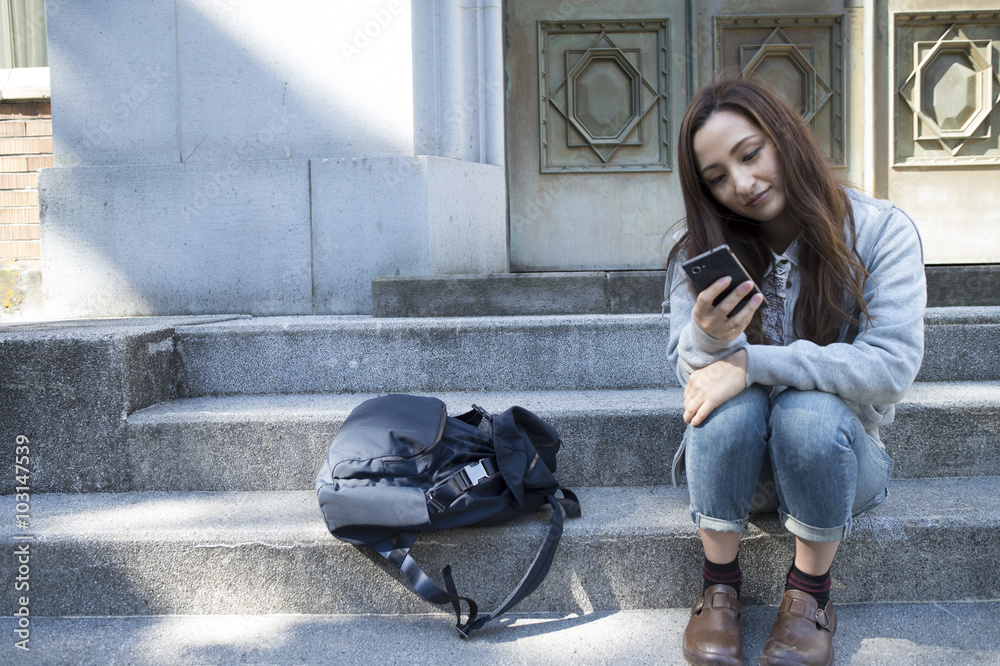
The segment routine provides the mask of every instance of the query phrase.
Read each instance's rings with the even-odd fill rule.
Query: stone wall
[[[472,0],[464,7],[419,0],[371,0],[347,4],[310,0],[280,5],[262,0],[110,0],[98,4],[50,0],[48,23],[56,167],[42,172],[40,185],[45,304],[48,318],[235,313],[260,315],[370,313],[372,279],[379,276],[507,270],[505,181],[497,139],[502,136],[502,80],[499,7]]]

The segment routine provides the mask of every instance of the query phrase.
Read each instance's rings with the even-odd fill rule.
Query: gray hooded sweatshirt
[[[695,298],[680,267],[681,257],[668,266],[666,292],[670,301],[670,326],[668,358],[683,387],[692,371],[746,348],[748,360],[747,383],[835,393],[847,402],[870,436],[880,443],[878,426],[892,422],[895,402],[899,402],[917,375],[923,357],[923,325],[926,302],[926,286],[921,241],[914,222],[890,202],[871,198],[848,188],[856,230],[855,248],[871,277],[864,284],[864,297],[870,318],[862,317],[858,327],[843,326],[837,342],[824,346],[794,337],[793,314],[798,292],[797,266],[791,267],[783,317],[784,346],[749,344],[744,333],[732,342],[722,342],[703,332],[691,319]]]

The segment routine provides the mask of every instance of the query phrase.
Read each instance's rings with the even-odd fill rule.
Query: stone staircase
[[[462,658],[502,663],[680,663],[680,636],[700,578],[700,545],[686,509],[686,490],[669,487],[669,464],[681,432],[681,394],[664,355],[669,320],[654,314],[402,318],[366,317],[185,317],[11,325],[0,328],[0,445],[12,470],[18,434],[30,441],[30,519],[18,527],[15,474],[0,479],[6,515],[0,533],[6,555],[0,573],[0,660],[4,663],[361,663],[452,663]],[[497,411],[517,403],[552,421],[563,437],[558,478],[579,493],[585,516],[568,522],[552,570],[542,586],[516,608],[518,614],[462,642],[438,607],[424,603],[373,555],[333,539],[324,527],[311,485],[331,439],[352,408],[372,395],[400,391],[440,396],[455,414],[475,403]],[[1000,663],[1000,504],[1000,306],[929,308],[924,369],[883,436],[896,465],[888,501],[843,544],[834,569],[834,598],[839,604],[838,663]],[[457,583],[489,610],[517,583],[540,540],[546,519],[542,512],[501,527],[450,531],[421,537],[413,553],[431,575],[452,563]],[[772,515],[754,521],[742,552],[748,664],[756,660],[781,595],[780,574],[791,560],[792,542]],[[30,543],[30,653],[17,650],[17,565],[9,544]]]

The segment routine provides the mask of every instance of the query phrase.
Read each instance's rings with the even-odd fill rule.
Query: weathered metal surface
[[[622,6],[594,0],[530,0],[507,3],[506,32],[508,181],[510,209],[511,264],[514,271],[655,269],[664,266],[664,232],[682,217],[680,186],[673,168],[676,127],[688,99],[684,1],[674,0],[643,0]]]

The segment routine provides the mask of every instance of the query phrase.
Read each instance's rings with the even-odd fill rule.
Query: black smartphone
[[[724,244],[684,262],[681,266],[689,276],[699,292],[705,289],[723,277],[728,276],[732,278],[730,285],[714,300],[713,306],[717,305],[739,285],[747,281],[753,282],[728,245]],[[763,293],[755,283],[753,288],[736,306],[727,316],[732,316],[741,310],[750,300],[754,294]],[[765,297],[764,304],[768,303]]]

